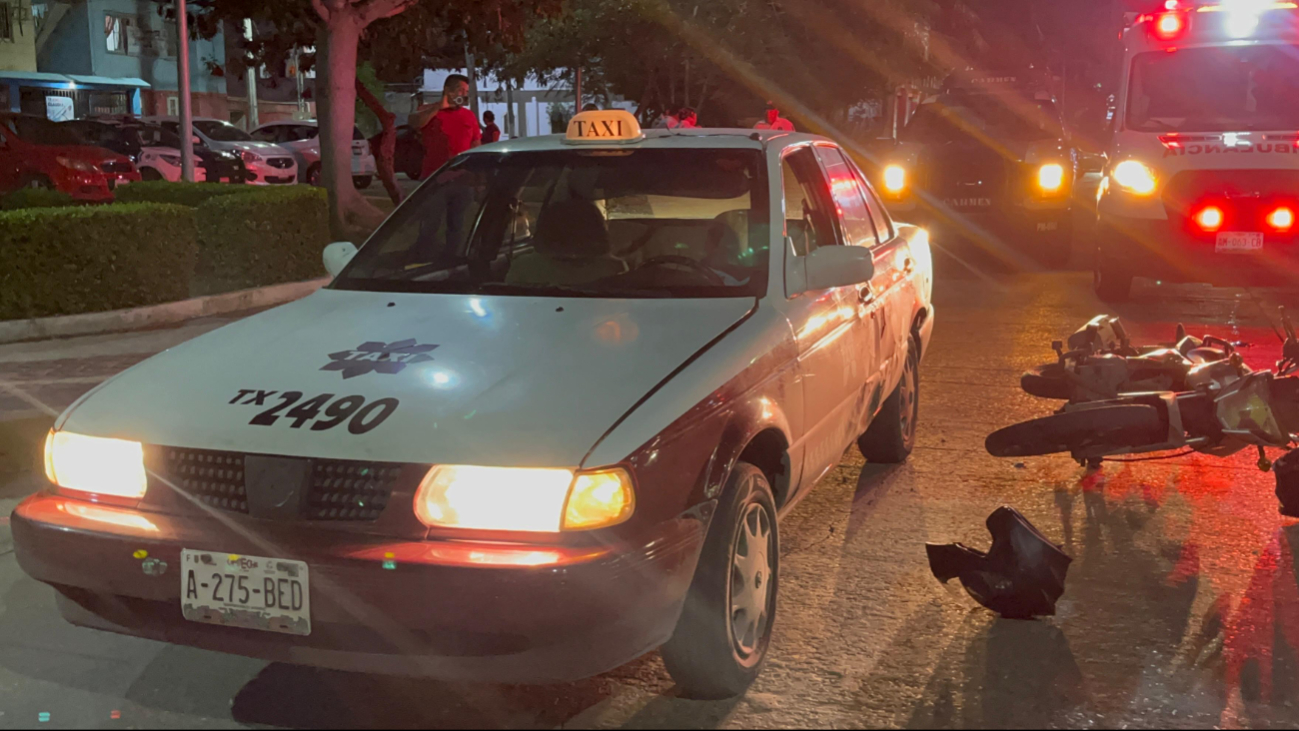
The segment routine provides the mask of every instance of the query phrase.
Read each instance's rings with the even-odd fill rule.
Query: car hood
[[[577,467],[598,439],[660,382],[752,310],[754,299],[630,300],[395,294],[322,290],[307,298],[235,323],[156,355],[101,385],[67,412],[59,428],[79,433],[181,447],[378,461],[553,467]],[[328,429],[327,404],[351,395],[367,404],[397,403],[390,416],[368,431],[350,420]],[[319,396],[324,409],[314,418],[299,419],[293,408]],[[294,393],[300,394],[291,407],[253,421]],[[381,404],[368,413],[377,418],[384,410]]]
[[[55,145],[51,146],[44,146],[46,150],[60,156],[97,164],[112,161],[118,162],[123,161],[129,161],[129,158],[106,148],[89,145]]]
[[[279,145],[272,143],[257,141],[238,141],[227,143],[234,149],[244,151],[248,151],[260,154],[264,156],[272,155],[288,156],[292,154],[285,148]]]
[[[996,156],[1007,161],[1029,163],[1048,161],[1057,161],[1068,156],[1067,148],[1061,140],[1023,141],[983,141],[972,139],[963,139],[940,143],[905,143],[898,146],[896,158],[899,163],[923,163],[932,159],[947,160],[954,157],[963,158],[970,156]]]

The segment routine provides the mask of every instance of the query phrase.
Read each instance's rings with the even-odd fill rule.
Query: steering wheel
[[[700,262],[685,256],[675,255],[660,255],[647,260],[642,264],[640,268],[655,266],[678,266],[689,269],[707,278],[710,284],[717,286],[724,286],[727,282],[717,272]]]

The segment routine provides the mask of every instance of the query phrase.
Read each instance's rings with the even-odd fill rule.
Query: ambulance
[[[1299,4],[1286,0],[1226,0],[1208,3],[1168,0],[1156,10],[1140,15],[1124,32],[1124,63],[1108,166],[1098,194],[1099,231],[1094,271],[1095,292],[1105,301],[1120,301],[1129,297],[1134,277],[1222,284],[1292,282],[1299,268],[1293,252],[1299,240],[1295,217],[1299,212]]]

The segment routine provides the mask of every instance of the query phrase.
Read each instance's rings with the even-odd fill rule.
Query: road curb
[[[137,308],[95,313],[5,321],[0,322],[0,344],[55,338],[102,334],[147,329],[197,318],[225,314],[286,303],[307,296],[332,280],[326,278],[262,287]]]

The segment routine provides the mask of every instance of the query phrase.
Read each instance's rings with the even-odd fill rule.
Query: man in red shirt
[[[481,144],[482,136],[478,121],[473,112],[465,106],[468,99],[469,85],[467,77],[459,74],[453,74],[447,77],[440,103],[423,107],[415,113],[414,126],[420,128],[424,149],[424,155],[421,178],[426,178],[458,154]]]
[[[791,121],[785,118],[781,117],[779,110],[772,102],[768,102],[766,109],[766,120],[757,122],[755,129],[793,132],[795,129]]]

